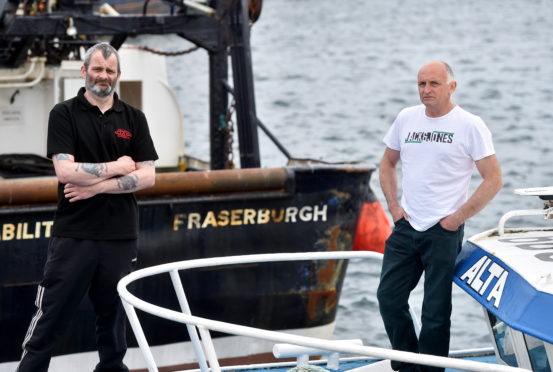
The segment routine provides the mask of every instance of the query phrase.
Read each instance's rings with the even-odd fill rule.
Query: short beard
[[[109,85],[109,87],[105,89],[102,89],[90,79],[88,75],[87,76],[85,80],[85,85],[86,89],[98,97],[103,98],[107,97],[112,94],[114,90],[115,84]]]

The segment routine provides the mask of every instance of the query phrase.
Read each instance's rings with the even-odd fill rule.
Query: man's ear
[[[457,82],[455,80],[450,83],[450,89],[452,95],[455,91],[457,86]]]

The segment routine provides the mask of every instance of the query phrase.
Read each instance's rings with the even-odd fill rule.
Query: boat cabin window
[[[514,331],[502,320],[489,312],[486,312],[488,317],[496,346],[498,356],[505,363],[510,366],[529,368],[531,363],[532,372],[552,372],[549,358],[553,355],[553,348],[551,344],[547,344],[542,340],[522,332]],[[516,354],[517,346],[519,353],[519,360],[517,360]],[[524,364],[522,367],[519,363],[519,361]]]
[[[530,335],[524,334],[525,343],[526,343],[530,359],[532,366],[532,370],[536,372],[551,372],[551,367],[547,355],[544,342]]]
[[[515,350],[513,343],[513,339],[511,334],[510,327],[506,324],[500,319],[496,317],[491,313],[487,312],[492,330],[494,339],[497,349],[500,358],[508,365],[518,367],[518,363],[516,359]]]

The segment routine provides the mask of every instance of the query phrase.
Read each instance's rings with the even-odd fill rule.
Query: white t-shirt
[[[436,118],[428,117],[425,113],[425,108],[423,104],[403,109],[398,115],[383,141],[389,148],[400,152],[402,167],[402,190],[401,205],[409,216],[412,227],[419,231],[424,231],[436,224],[442,218],[455,212],[466,202],[471,178],[475,166],[474,162],[495,153],[491,133],[481,118],[468,112],[457,106],[446,115]]]

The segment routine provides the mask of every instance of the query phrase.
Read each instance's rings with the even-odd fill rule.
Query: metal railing
[[[527,216],[538,215],[543,215],[546,219],[550,218],[553,214],[553,207],[550,207],[546,209],[539,209],[517,210],[509,211],[502,216],[499,221],[497,231],[498,231],[498,235],[503,236],[505,233],[505,224],[507,220],[513,217]]]
[[[489,364],[466,360],[392,350],[377,347],[338,343],[334,341],[265,330],[192,316],[178,271],[190,269],[253,263],[366,258],[381,258],[381,253],[362,251],[343,252],[283,253],[250,255],[200,259],[170,263],[138,270],[121,279],[118,285],[118,290],[131,325],[149,372],[159,372],[136,313],[135,308],[153,315],[180,323],[186,324],[201,370],[219,372],[220,368],[209,332],[213,331],[271,341],[277,343],[285,343],[342,353],[421,364],[479,372],[488,372],[529,371],[524,369],[500,365]],[[126,288],[131,282],[148,277],[165,273],[169,273],[181,308],[181,312],[168,309],[143,301],[130,293]]]

